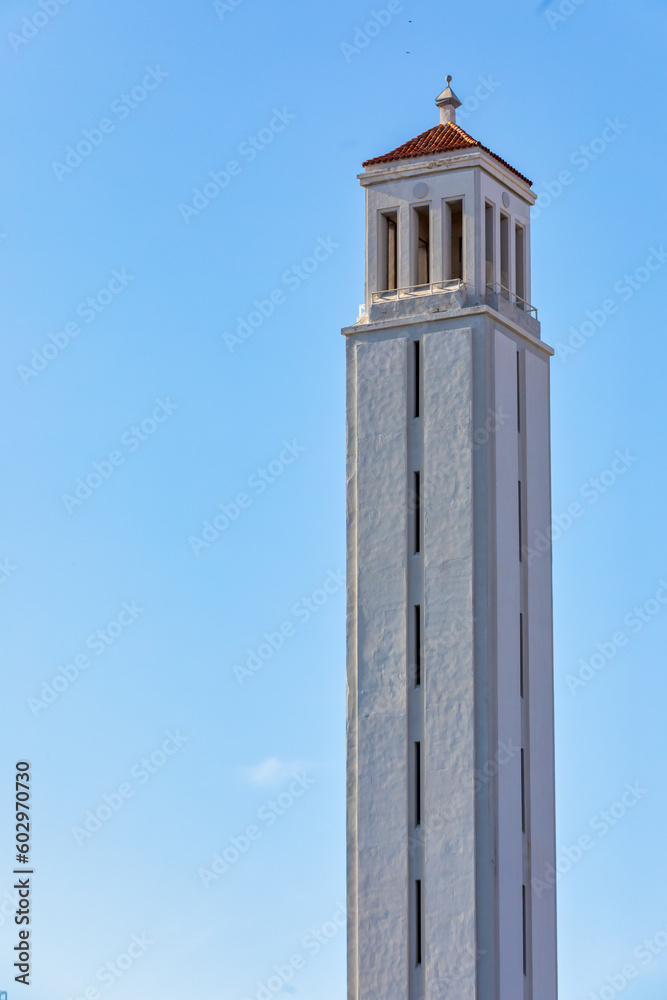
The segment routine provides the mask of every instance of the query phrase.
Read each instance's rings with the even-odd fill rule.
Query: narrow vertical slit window
[[[522,747],[521,752],[521,802],[522,824],[522,832],[526,833],[526,805],[525,792],[526,788],[525,781],[526,776],[525,773],[525,751]]]
[[[527,975],[527,910],[526,887],[524,884],[522,887],[522,902],[523,924],[523,974]]]
[[[494,208],[492,204],[487,203],[485,209],[485,252],[486,286],[493,286],[495,277],[494,274],[494,244],[495,240],[494,233]]]
[[[522,699],[524,696],[524,629],[523,614],[520,612],[519,619],[519,643],[520,665],[520,693]]]
[[[418,688],[421,684],[421,607],[418,605],[414,607],[414,686]]]
[[[414,406],[413,413],[415,418],[419,418],[420,412],[421,370],[420,372],[421,360],[420,341],[414,341],[413,352],[414,377],[413,381],[414,401]]]
[[[416,880],[415,885],[415,948],[416,966],[422,965],[422,885],[421,880]]]
[[[523,308],[526,296],[525,273],[525,228],[517,224],[515,228],[516,289],[516,294],[518,301],[518,305]]]
[[[420,480],[420,472],[416,471],[414,474],[413,489],[414,497],[413,501],[414,519],[414,553],[417,554],[421,551],[421,498],[420,491],[421,487]]]
[[[430,206],[423,206],[415,209],[416,251],[416,256],[414,270],[414,284],[419,285],[430,284]]]
[[[447,203],[447,211],[449,234],[449,279],[463,279],[463,203],[461,200]]]
[[[421,767],[421,746],[420,742],[414,742],[414,789],[415,793],[414,800],[414,823],[415,827],[421,826],[421,796],[422,790],[421,786],[422,782]]]
[[[381,222],[381,236],[382,244],[380,256],[380,262],[381,272],[379,276],[380,282],[380,290],[395,290],[398,286],[398,228],[397,213],[393,212],[382,215]]]
[[[522,530],[522,492],[521,483],[519,480],[518,485],[518,528],[519,550],[519,560],[522,561],[522,547],[523,543]]]
[[[521,373],[520,354],[517,350],[517,429],[520,434],[521,431]]]
[[[501,275],[500,279],[501,287],[501,293],[505,298],[509,298],[510,284],[510,240],[509,217],[501,213],[500,220],[500,265]]]

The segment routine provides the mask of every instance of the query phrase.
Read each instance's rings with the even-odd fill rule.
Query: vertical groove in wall
[[[523,996],[524,986],[523,963],[523,914],[521,888],[523,881],[523,839],[521,815],[521,723],[519,627],[521,584],[519,549],[520,523],[518,441],[516,393],[516,342],[496,328],[494,332],[494,431],[492,436],[495,459],[493,498],[495,511],[494,540],[496,559],[493,603],[495,607],[496,691],[497,742],[492,759],[497,788],[497,838],[499,1000],[514,1000]]]
[[[423,348],[420,340],[411,340],[407,354],[408,374],[408,414],[407,481],[412,484],[413,495],[408,505],[406,538],[408,571],[408,590],[406,611],[408,646],[406,652],[406,677],[408,712],[406,738],[406,752],[409,764],[408,821],[408,867],[409,891],[406,903],[408,914],[409,936],[408,953],[409,973],[407,992],[409,1000],[421,1000],[425,995],[423,936],[423,928],[418,923],[416,883],[420,881],[420,900],[427,890],[423,880],[425,838],[428,822],[425,813],[420,818],[421,822],[416,825],[416,803],[417,759],[415,743],[423,744],[423,692],[424,688],[423,655],[418,678],[420,683],[416,685],[416,650],[419,637],[415,608],[419,607],[421,616],[424,610],[423,573],[423,544],[415,545],[417,529],[423,532],[422,497],[424,479],[423,456],[423,406],[415,397],[416,392],[423,391]],[[428,780],[425,765],[425,754],[421,753],[423,783]],[[421,936],[421,947],[418,948],[417,936]],[[418,962],[418,951],[422,952],[422,961]],[[420,496],[413,494],[418,487]]]
[[[532,915],[531,898],[528,889],[531,884],[531,863],[529,846],[531,841],[531,811],[530,788],[531,761],[529,715],[530,693],[530,662],[526,637],[529,625],[527,590],[528,565],[526,540],[528,525],[528,492],[525,438],[526,419],[525,412],[525,396],[526,392],[525,373],[526,352],[520,348],[517,352],[517,376],[518,444],[519,477],[523,485],[522,497],[525,513],[523,524],[520,603],[520,682],[522,773],[524,799],[522,804],[525,814],[522,853],[523,885],[523,918],[525,922],[524,948],[525,952],[524,965],[525,969],[524,1000],[533,1000],[532,949]]]

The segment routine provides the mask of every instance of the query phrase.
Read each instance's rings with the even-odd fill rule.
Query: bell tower
[[[551,555],[530,543],[541,532],[550,537],[549,346],[543,342],[531,298],[530,207],[535,200],[529,179],[455,123],[459,102],[448,80],[437,100],[441,122],[391,152],[366,161],[359,179],[366,193],[366,296],[358,321],[346,329],[348,408],[348,1000],[557,1000],[555,891],[531,891],[555,857]]]

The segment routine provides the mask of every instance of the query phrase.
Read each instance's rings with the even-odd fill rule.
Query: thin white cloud
[[[269,786],[276,786],[282,784],[296,774],[301,772],[307,767],[303,761],[284,761],[276,757],[270,757],[255,765],[246,767],[241,769],[246,780],[252,784],[264,787]]]

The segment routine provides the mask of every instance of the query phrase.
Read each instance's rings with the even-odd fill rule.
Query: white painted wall
[[[424,698],[425,702],[424,767],[426,838],[424,872],[426,996],[472,1000],[476,997],[475,800],[475,725],[472,564],[473,553],[472,464],[473,405],[472,390],[472,329],[436,330],[423,335],[424,431],[424,484],[426,496],[424,514]]]
[[[520,617],[520,585],[518,486],[520,477],[517,420],[517,343],[496,328],[493,335],[495,410],[503,419],[493,437],[492,459],[495,488],[493,492],[495,545],[491,547],[490,558],[493,562],[493,587],[490,597],[494,613],[497,746],[509,749],[491,756],[497,760],[497,790],[498,916],[499,1000],[515,1000],[523,995],[523,844],[521,798],[521,754],[514,751],[522,745],[521,718],[519,625]]]
[[[531,763],[530,784],[532,845],[531,866],[533,878],[542,881],[548,865],[555,867],[554,718],[553,694],[552,587],[551,549],[535,558],[527,557],[528,601],[528,648]],[[527,477],[527,543],[529,547],[539,531],[548,534],[551,518],[549,402],[549,371],[546,359],[530,353],[526,357],[526,455]],[[535,891],[531,893],[534,997],[543,1000],[557,1000],[557,977],[555,945],[556,933],[556,887],[546,892]]]
[[[351,650],[351,674],[350,678],[352,765],[352,845],[356,951],[359,997],[381,996],[385,1000],[405,1000],[407,973],[407,834],[406,675],[406,562],[405,525],[406,495],[406,341],[403,337],[354,344],[355,444],[356,466],[353,470],[356,482],[352,513],[355,538],[354,625],[355,649]]]

